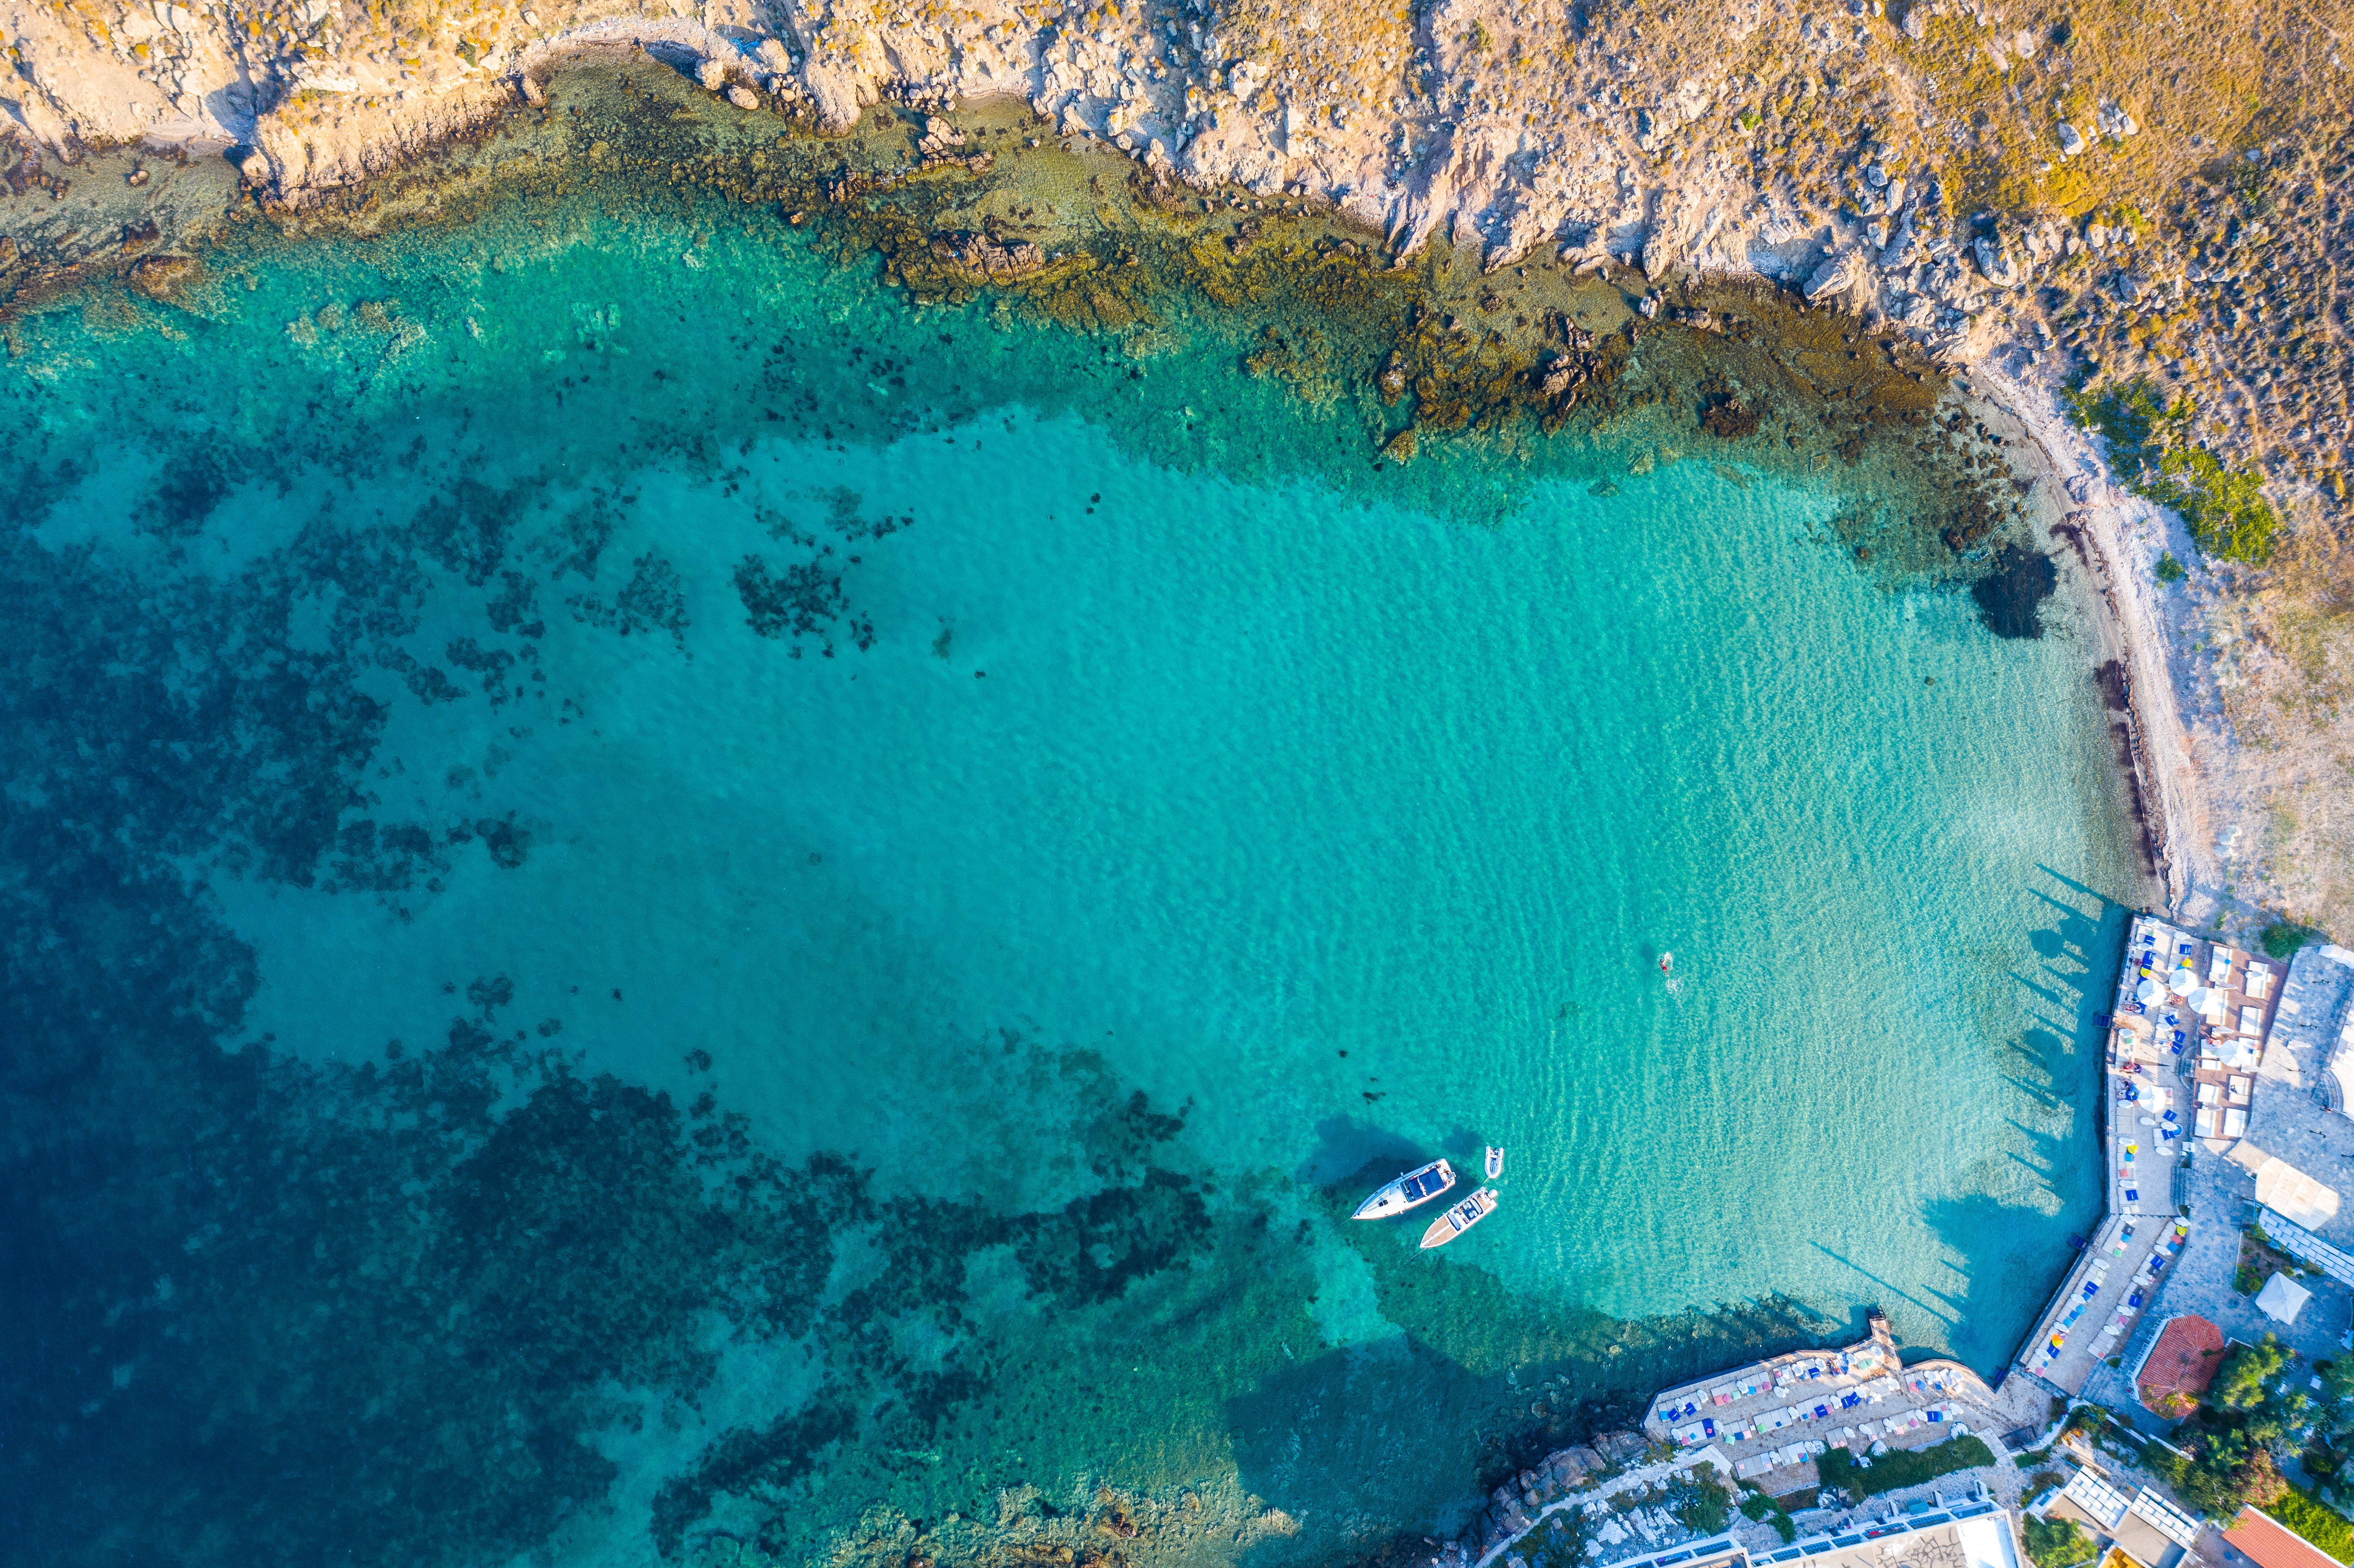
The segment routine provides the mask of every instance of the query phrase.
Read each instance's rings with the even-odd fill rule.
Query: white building
[[[2310,1047],[2327,1063],[2319,1084],[2332,1110],[2354,1117],[2354,950],[2322,943],[2300,949],[2294,958],[2274,1026],[2274,1038],[2296,1049]]]

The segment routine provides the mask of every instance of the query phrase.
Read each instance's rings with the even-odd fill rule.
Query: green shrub
[[[2156,566],[2156,575],[2159,581],[2168,584],[2182,581],[2187,576],[2187,568],[2169,552],[2163,553]]]
[[[2024,1523],[2025,1544],[2029,1557],[2037,1568],[2072,1568],[2091,1561],[2097,1552],[2094,1543],[2072,1520],[2029,1517]]]
[[[1984,1442],[1976,1436],[1960,1436],[1920,1451],[1893,1450],[1872,1457],[1870,1468],[1859,1468],[1846,1448],[1835,1446],[1819,1457],[1818,1464],[1823,1485],[1839,1487],[1857,1498],[1921,1484],[1949,1473],[1992,1465],[1996,1459]]]
[[[2263,1510],[2274,1519],[2342,1563],[2354,1563],[2354,1522],[2303,1489],[2291,1488]]]
[[[1776,1500],[1762,1492],[1751,1491],[1742,1498],[1739,1505],[1741,1512],[1751,1520],[1770,1524],[1785,1544],[1796,1540],[1796,1526],[1787,1510]]]
[[[1712,1467],[1696,1467],[1687,1478],[1676,1480],[1670,1489],[1670,1511],[1678,1520],[1699,1535],[1714,1535],[1725,1530],[1731,1509],[1733,1497],[1728,1488],[1717,1479]]]
[[[2148,377],[2137,377],[2096,390],[2064,389],[2061,399],[2075,421],[2105,437],[2118,471],[2133,491],[2183,514],[2201,551],[2212,557],[2252,565],[2267,563],[2274,549],[2281,520],[2261,495],[2262,474],[2251,470],[2231,470],[2193,438],[2197,406],[2187,395],[2169,402]]]
[[[2186,447],[2166,450],[2158,461],[2156,476],[2135,486],[2153,500],[2179,511],[2190,524],[2200,549],[2210,556],[2253,565],[2266,564],[2274,552],[2280,518],[2261,496],[2262,475],[2252,470],[2228,471],[2215,455],[2202,447]]]
[[[2312,927],[2284,922],[2272,925],[2262,934],[2261,944],[2267,956],[2285,962],[2301,948],[2321,938],[2324,934]]]
[[[2060,400],[2080,425],[2100,433],[2120,456],[2129,451],[2137,453],[2164,435],[2187,426],[2195,418],[2196,405],[2187,397],[2168,404],[2157,386],[2145,376],[2112,385],[2097,392],[2076,388],[2062,390]]]

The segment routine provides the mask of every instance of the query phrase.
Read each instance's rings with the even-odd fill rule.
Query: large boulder
[[[1844,292],[1857,281],[1861,269],[1861,259],[1853,250],[1843,248],[1823,260],[1808,280],[1803,288],[1804,296],[1810,302]]]
[[[1641,1457],[1649,1446],[1639,1434],[1630,1431],[1620,1430],[1601,1434],[1594,1439],[1593,1446],[1613,1466],[1624,1466]]]
[[[1007,244],[982,231],[960,231],[937,236],[929,246],[935,260],[948,269],[981,280],[1000,283],[1012,282],[1044,270],[1048,260],[1043,249],[1034,242],[1019,240]]]

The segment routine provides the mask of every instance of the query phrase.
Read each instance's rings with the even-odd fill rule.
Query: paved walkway
[[[1716,1467],[1729,1489],[1733,1489],[1733,1463],[1712,1446],[1671,1460],[1623,1473],[1596,1487],[1553,1500],[1535,1511],[1526,1527],[1500,1541],[1475,1561],[1474,1568],[1488,1568],[1551,1516],[1574,1507],[1581,1508],[1628,1491],[1648,1489],[1703,1462]],[[1666,1547],[1646,1547],[1644,1551],[1670,1550]]]
[[[2151,1280],[2143,1274],[2144,1266],[2155,1251],[2176,1235],[2176,1222],[2171,1218],[2136,1214],[2106,1217],[2069,1279],[2065,1294],[2050,1308],[2022,1355],[2023,1363],[2043,1380],[2066,1393],[2094,1397],[2086,1391],[2107,1358],[2117,1353],[2173,1270],[2179,1267],[2179,1253]],[[2062,1351],[2047,1362],[2043,1354],[2053,1333],[2065,1331]],[[2127,1324],[2115,1333],[2108,1332],[2121,1313],[2128,1315]],[[2193,1224],[2184,1249],[2200,1235],[2200,1227]],[[2142,1300],[2138,1308],[2131,1304],[2137,1294]]]
[[[2151,1314],[2164,1319],[2193,1313],[2215,1324],[2228,1339],[2253,1343],[2271,1330],[2309,1361],[2340,1355],[2339,1339],[2354,1322],[2354,1293],[2334,1281],[2308,1277],[2298,1281],[2314,1294],[2294,1325],[2285,1327],[2260,1314],[2251,1298],[2233,1289],[2244,1224],[2254,1187],[2251,1173],[2210,1144],[2199,1145],[2188,1172],[2186,1196],[2193,1223],[2188,1242],[2161,1286]],[[2146,1432],[2161,1433],[2170,1425],[2143,1410],[2127,1375],[2132,1367],[2114,1368],[2096,1366],[2082,1389],[2082,1397],[2110,1408]],[[2290,1092],[2267,1085],[2266,1093]]]

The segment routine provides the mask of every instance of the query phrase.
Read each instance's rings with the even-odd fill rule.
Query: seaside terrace
[[[1776,1495],[1819,1484],[1815,1457],[1836,1443],[1861,1453],[1883,1441],[1891,1447],[1921,1448],[1968,1432],[1973,1416],[1990,1432],[1993,1393],[1978,1375],[1953,1361],[1932,1361],[1903,1367],[1884,1318],[1876,1312],[1870,1317],[1871,1337],[1843,1349],[1792,1352],[1669,1389],[1656,1398],[1642,1425],[1646,1436],[1674,1441],[1686,1453],[1713,1445],[1732,1464],[1734,1477]]]
[[[2110,1552],[2118,1552],[2141,1568],[2175,1568],[2196,1551],[2204,1528],[2201,1523],[2169,1500],[2146,1487],[2128,1491],[2099,1468],[2086,1463],[2072,1474],[2063,1487],[2026,1510],[2030,1516],[2069,1520],[2084,1528],[2105,1560]]]
[[[2191,1221],[2184,1218],[2194,1147],[2218,1157],[2248,1135],[2268,1035],[2286,993],[2287,966],[2146,913],[2131,920],[2108,1026],[2103,1080],[2104,1215],[2023,1350],[2020,1363],[2030,1374],[2066,1397],[2084,1393],[2110,1358],[2145,1351],[2164,1320],[2150,1311],[2191,1237]]]
[[[1979,1487],[1955,1498],[1939,1493],[1879,1512],[1847,1516],[1840,1525],[1766,1551],[1744,1546],[1733,1532],[1662,1542],[1611,1526],[1625,1517],[1612,1515],[1606,1487],[1566,1498],[1473,1555],[1458,1543],[1443,1548],[1430,1560],[1434,1568],[1527,1568],[1544,1555],[1551,1515],[1573,1508],[1601,1522],[1601,1531],[1585,1534],[1583,1559],[1592,1568],[1763,1568],[1802,1564],[1806,1568],[2026,1568],[2018,1552],[2015,1517]],[[1694,1461],[1722,1466],[1722,1457],[1711,1454]],[[1662,1514],[1659,1523],[1666,1531],[1677,1528]]]

